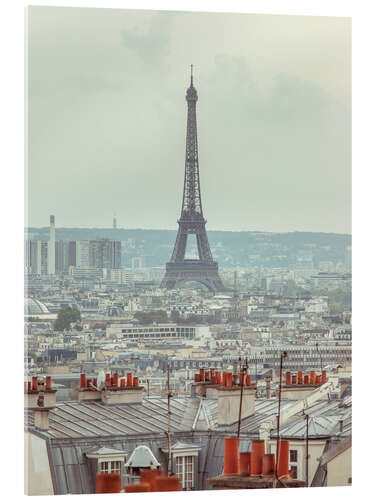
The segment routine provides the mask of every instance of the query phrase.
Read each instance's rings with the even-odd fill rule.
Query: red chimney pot
[[[275,455],[273,454],[264,454],[263,458],[262,467],[262,475],[266,476],[273,475],[274,475],[275,467]]]
[[[265,447],[264,440],[253,440],[252,442],[251,459],[251,464],[250,468],[252,476],[253,475],[258,475],[262,473],[262,466],[263,456],[265,451]]]
[[[251,452],[241,452],[239,456],[239,471],[241,475],[248,476],[250,473],[250,464]]]
[[[225,437],[224,460],[224,475],[239,474],[239,457],[238,438]]]
[[[289,441],[287,440],[280,440],[279,445],[279,450],[278,471],[278,477],[287,476],[289,471]]]

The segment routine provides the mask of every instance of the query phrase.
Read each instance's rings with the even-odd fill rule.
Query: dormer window
[[[121,486],[123,486],[124,466],[124,462],[128,452],[121,450],[104,447],[96,447],[86,451],[86,458],[93,462],[96,473],[120,473],[121,477]]]
[[[198,489],[198,457],[201,447],[191,443],[176,442],[171,448],[172,462],[172,472],[178,475],[181,481],[181,486],[183,490],[194,490]],[[162,449],[162,451],[168,455],[168,449]]]
[[[101,461],[104,459],[99,459],[98,468],[98,472],[101,473],[121,473],[122,465],[123,462],[117,460],[115,461]]]
[[[176,459],[176,468],[175,473],[180,477],[182,489],[185,490],[190,490],[194,489],[195,484],[194,483],[194,456],[177,456]]]

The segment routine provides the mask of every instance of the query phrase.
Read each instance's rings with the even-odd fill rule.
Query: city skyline
[[[111,227],[113,212],[116,212],[118,227],[175,230],[183,187],[186,118],[184,95],[192,62],[199,99],[197,106],[201,179],[207,230],[286,232],[293,231],[351,233],[350,132],[350,18],[330,18],[112,10],[31,7],[29,14],[29,135],[27,227],[47,227],[48,214],[55,213],[58,227]],[[205,25],[199,34],[194,28]],[[225,40],[220,36],[225,28]]]

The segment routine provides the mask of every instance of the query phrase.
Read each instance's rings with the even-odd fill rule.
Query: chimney
[[[120,473],[96,473],[96,489],[95,493],[120,493],[121,489],[121,477]]]
[[[202,368],[199,373],[194,374],[194,382],[191,386],[191,395],[194,396],[199,395],[197,396],[212,398],[216,398],[216,389],[218,384],[220,384],[221,378],[220,373],[211,368],[210,371],[205,372]]]
[[[269,476],[274,475],[275,469],[275,458],[274,454],[264,454],[263,456],[262,469],[262,475],[265,476]]]
[[[143,393],[144,387],[139,385],[139,380],[137,376],[133,378],[132,373],[127,373],[126,378],[126,387],[124,384],[125,380],[118,385],[118,378],[118,374],[114,374],[113,381],[117,383],[109,386],[108,385],[99,393],[102,401],[105,404],[111,405],[112,404],[119,404],[142,403],[143,397]]]
[[[153,491],[152,490],[150,484],[147,482],[141,482],[139,483],[135,483],[125,484],[124,489],[125,493],[147,492]]]
[[[311,370],[310,373],[310,384],[313,385],[315,384],[315,371]]]
[[[42,407],[38,408],[34,408],[34,426],[35,428],[43,431],[47,431],[49,428],[49,419],[48,417],[50,408],[47,408]]]
[[[164,474],[163,473],[161,469],[140,469],[140,477],[141,483],[150,485],[150,491],[156,491],[156,477],[157,477]]]
[[[302,384],[303,382],[302,378],[303,376],[302,371],[298,371],[297,377],[298,379],[298,384]]]
[[[24,407],[31,409],[39,408],[38,403],[38,399],[41,391],[43,392],[44,398],[44,407],[51,409],[56,406],[56,394],[57,390],[52,388],[51,376],[47,376],[45,380],[38,380],[38,376],[33,376],[30,384],[30,380],[24,386]]]
[[[156,491],[160,492],[177,491],[181,491],[181,485],[179,476],[175,475],[167,477],[163,476],[160,475],[155,478],[156,487]]]
[[[262,468],[263,456],[265,452],[265,445],[264,440],[252,440],[251,459],[251,464],[250,469],[251,475],[257,475],[262,474]]]
[[[289,472],[289,441],[287,440],[280,440],[279,444],[279,448],[278,473],[278,477],[287,476],[288,476]]]
[[[78,390],[78,401],[96,400],[99,401],[101,400],[101,391],[96,388],[97,383],[97,379],[86,379],[86,374],[80,374],[80,386]],[[108,378],[106,373],[106,383]]]
[[[232,386],[232,377],[227,377],[226,381],[227,385],[225,386],[217,386],[216,391],[218,402],[218,425],[230,425],[239,420],[239,411],[241,392],[241,386],[238,385]],[[241,414],[241,419],[251,416],[255,413],[255,384],[250,386],[244,385],[243,390]]]
[[[287,385],[291,385],[291,372],[286,372],[285,384]]]
[[[327,374],[325,370],[323,370],[322,373],[322,384],[325,384],[327,381]]]
[[[240,453],[239,458],[240,475],[245,476],[249,476],[250,472],[250,468],[251,452],[244,452]]]
[[[224,475],[239,474],[239,455],[238,438],[232,438],[229,437],[225,438],[224,459]]]

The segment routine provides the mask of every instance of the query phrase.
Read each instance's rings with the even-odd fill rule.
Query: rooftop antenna
[[[241,365],[240,366],[240,388],[241,386],[240,396],[239,415],[238,424],[237,437],[239,440],[240,436],[241,423],[242,415],[242,403],[243,397],[244,379],[247,373],[248,367],[248,362],[247,358],[245,358],[245,362]]]
[[[171,450],[171,417],[170,404],[170,400],[172,396],[170,389],[170,366],[168,363],[167,372],[167,382],[168,392],[167,396],[168,400],[168,476],[172,476],[172,469]]]
[[[306,421],[306,439],[305,444],[306,448],[305,453],[306,451],[305,461],[306,459],[306,487],[309,487],[309,473],[308,469],[309,463],[309,416],[305,411],[306,410],[302,410],[302,414],[304,417]]]
[[[191,86],[193,86],[193,64],[191,64]]]
[[[275,475],[275,479],[278,480],[279,476],[279,458],[280,436],[280,417],[281,403],[282,381],[283,360],[288,357],[287,356],[287,352],[285,351],[280,354],[280,364],[279,383],[278,404],[277,427],[277,441],[276,460]]]

